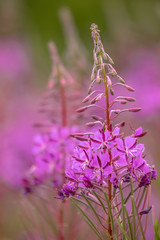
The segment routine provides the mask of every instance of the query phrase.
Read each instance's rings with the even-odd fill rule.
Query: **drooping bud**
[[[104,120],[100,117],[95,115],[92,115],[92,118],[97,121],[99,121]]]
[[[117,76],[117,72],[116,71],[111,64],[108,64],[109,74],[112,76]]]
[[[119,83],[125,84],[125,82],[122,77],[120,77],[119,75],[117,76],[119,81],[121,82]]]
[[[110,77],[108,76],[106,76],[107,80],[107,86],[110,87],[111,87],[112,83]]]
[[[92,99],[91,104],[93,104],[99,101],[100,99],[101,101],[101,99],[104,94],[102,93],[98,94],[95,98]]]
[[[83,107],[82,107],[76,110],[76,112],[82,112],[88,109],[89,108],[97,106],[95,105],[88,105]]]
[[[132,92],[136,91],[135,90],[135,89],[128,85],[124,84],[124,85],[126,88],[128,90]]]
[[[83,103],[85,103],[90,100],[90,97],[97,91],[94,91],[91,93],[85,98],[84,99],[82,102]]]
[[[96,122],[90,122],[86,123],[86,126],[91,127],[95,126],[97,124],[101,124],[101,125],[103,124],[99,121],[94,121]]]
[[[112,96],[114,95],[114,91],[111,87],[110,89],[110,92]]]
[[[109,63],[113,65],[114,63],[114,62],[111,57],[107,54],[107,58],[109,62]]]
[[[131,108],[130,107],[129,112],[138,112],[142,110],[141,108]]]
[[[78,113],[83,112],[89,108],[86,106],[84,107],[82,107],[76,110],[76,112],[80,112]]]

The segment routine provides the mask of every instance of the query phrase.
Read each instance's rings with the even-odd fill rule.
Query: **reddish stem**
[[[105,90],[106,104],[106,118],[107,126],[107,130],[110,131],[110,120],[109,105],[109,99],[108,88],[107,84],[106,77],[105,69],[103,67],[102,71],[103,75],[103,81],[105,86]],[[112,186],[110,180],[108,180],[108,195],[109,201],[111,204],[112,196]],[[111,220],[109,214],[108,216],[108,231],[110,235],[111,239],[112,240],[113,240],[113,236],[111,224]],[[112,158],[110,150],[109,152],[108,150],[110,162],[110,166],[112,164],[111,160]]]
[[[66,99],[65,88],[61,83],[60,86],[60,90],[61,102],[61,106],[62,120],[62,125],[64,128],[67,124],[67,118],[66,103]]]
[[[59,231],[58,240],[64,240],[64,228],[63,213],[63,204],[65,203],[61,202],[63,203],[60,203],[59,215],[58,219],[59,223]]]

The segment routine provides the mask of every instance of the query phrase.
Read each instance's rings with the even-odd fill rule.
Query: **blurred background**
[[[160,167],[160,75],[160,0],[143,0],[139,1],[125,0],[101,0],[97,1],[91,0],[84,1],[64,0],[37,0],[0,0],[0,130],[1,139],[0,150],[0,176],[1,180],[0,187],[0,239],[32,239],[30,238],[23,238],[24,227],[21,221],[18,203],[21,191],[21,180],[26,170],[31,164],[33,160],[31,152],[32,144],[32,138],[35,131],[32,125],[37,119],[37,110],[41,95],[45,88],[51,71],[51,64],[50,55],[48,49],[48,41],[53,40],[57,46],[60,55],[64,64],[80,84],[84,85],[84,96],[87,91],[85,87],[89,86],[90,76],[93,61],[92,56],[93,45],[90,32],[90,26],[93,22],[97,24],[101,31],[102,40],[106,50],[114,60],[117,72],[125,79],[127,83],[134,87],[136,91],[133,96],[137,98],[137,105],[143,109],[141,113],[131,115],[127,116],[132,124],[137,127],[142,125],[144,129],[150,130],[143,140],[146,147],[147,157],[151,165],[155,165],[159,174]],[[160,211],[159,207],[160,191],[160,179],[158,174],[157,181],[154,182],[152,192],[152,201],[156,209],[156,217],[159,217]]]

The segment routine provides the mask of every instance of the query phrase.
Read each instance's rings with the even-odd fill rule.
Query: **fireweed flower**
[[[32,151],[34,159],[33,164],[27,173],[23,180],[24,187],[28,189],[30,184],[30,192],[33,185],[38,185],[49,181],[54,187],[58,187],[65,183],[65,171],[69,166],[71,161],[71,157],[73,153],[73,147],[76,140],[69,136],[73,134],[77,131],[77,127],[72,125],[75,121],[71,112],[75,108],[74,104],[70,103],[71,99],[74,101],[73,94],[68,93],[69,88],[73,85],[73,80],[72,78],[62,64],[57,53],[54,43],[49,44],[52,59],[53,63],[52,72],[49,81],[47,90],[44,94],[39,109],[40,113],[45,113],[43,117],[43,123],[40,122],[35,124],[35,126],[39,127],[39,133],[34,136],[33,143],[33,147]]]
[[[60,193],[62,200],[66,197],[72,197],[73,201],[80,210],[83,216],[99,238],[102,239],[101,230],[102,228],[110,239],[114,239],[121,236],[125,239],[129,239],[129,235],[133,240],[137,237],[138,223],[140,226],[140,233],[143,239],[145,239],[145,232],[140,221],[139,211],[143,211],[146,206],[146,200],[150,190],[149,186],[152,180],[156,179],[157,174],[155,168],[147,163],[146,158],[144,154],[145,148],[143,144],[139,143],[139,138],[143,137],[146,133],[141,127],[137,129],[131,128],[131,136],[125,136],[121,129],[125,123],[123,122],[114,124],[114,120],[123,112],[138,112],[142,108],[133,107],[135,108],[116,109],[115,106],[118,103],[124,104],[135,101],[133,97],[123,96],[117,97],[110,102],[110,95],[114,96],[114,89],[117,85],[123,87],[132,93],[134,90],[131,86],[127,85],[123,79],[119,76],[113,66],[113,61],[110,57],[104,50],[97,25],[92,24],[91,28],[94,45],[93,58],[94,56],[94,64],[91,76],[91,84],[88,91],[88,96],[82,101],[89,104],[78,109],[77,112],[83,112],[91,108],[98,108],[102,112],[101,116],[92,116],[94,121],[87,124],[89,126],[97,126],[97,130],[95,130],[91,133],[82,137],[77,138],[76,134],[73,136],[79,140],[74,149],[72,165],[66,170],[66,178],[68,178],[68,183],[64,185]],[[76,200],[87,206],[93,212],[98,222],[96,226],[92,221],[84,210],[77,205]],[[103,88],[96,88],[96,84],[103,84]],[[105,102],[105,107],[100,104],[101,98]],[[131,227],[131,222],[133,222],[133,230]],[[117,78],[118,82],[113,82]],[[133,205],[130,211],[130,205]],[[102,207],[101,211],[98,207]]]

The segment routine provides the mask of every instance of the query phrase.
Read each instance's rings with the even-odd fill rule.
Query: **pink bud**
[[[97,120],[100,121],[102,120],[102,118],[98,116],[94,115],[92,115],[92,118],[97,121]]]
[[[107,78],[107,85],[110,87],[112,85],[111,78],[110,80],[109,76],[105,77]]]
[[[107,56],[109,63],[113,65],[114,63],[111,57],[107,54]]]
[[[77,136],[78,137],[75,136],[76,139],[82,141],[88,141],[88,138],[79,137]]]
[[[124,87],[125,85],[126,89],[132,92],[134,92],[136,90],[130,86],[125,84]]]
[[[122,77],[118,76],[118,80],[123,84],[125,84],[125,82]]]
[[[97,102],[102,98],[103,94],[104,93],[102,93],[98,94],[95,98],[92,99],[91,104],[93,104]]]
[[[112,110],[113,113],[118,114],[122,111],[118,109],[116,110]]]
[[[129,112],[138,112],[142,110],[141,108],[131,108],[130,107]]]
[[[136,99],[131,97],[125,97],[124,99],[130,102],[132,102],[136,101]]]
[[[98,75],[96,79],[97,83],[100,84],[101,83],[101,79],[99,75]]]
[[[99,121],[94,121],[96,122],[89,122],[85,124],[89,127],[91,127],[97,124],[101,124],[101,125],[103,124]]]
[[[125,122],[121,122],[117,124],[114,126],[120,127],[124,127],[125,126]]]
[[[90,122],[85,124],[89,127],[90,127],[94,126],[96,123],[97,122]]]
[[[112,96],[114,95],[114,91],[111,87],[110,89],[110,92]]]
[[[83,107],[82,107],[76,110],[76,112],[83,112],[84,111],[89,107],[85,106]]]

